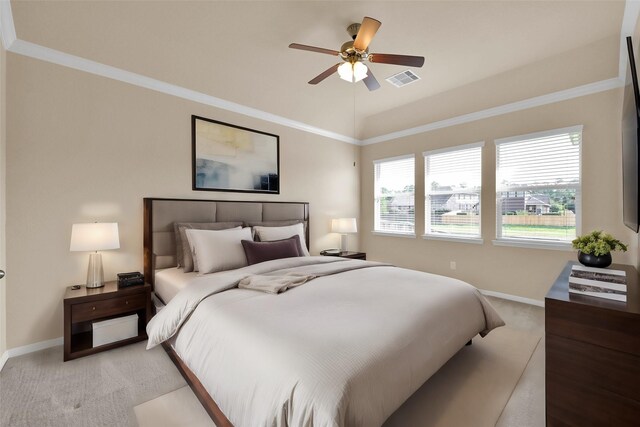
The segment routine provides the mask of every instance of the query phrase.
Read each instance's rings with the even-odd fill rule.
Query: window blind
[[[425,214],[426,234],[444,236],[449,235],[459,237],[480,237],[481,162],[481,152],[483,144],[479,143],[423,153],[425,164]]]
[[[375,231],[394,233],[407,234],[415,232],[415,157],[412,155],[374,161],[375,187]]]
[[[535,187],[549,187],[553,188],[576,187],[580,185],[580,155],[581,131],[571,131],[562,133],[506,142],[497,142],[497,191],[523,190]]]
[[[582,140],[582,126],[568,128],[511,138],[496,141],[496,178],[498,227],[497,238],[537,239],[559,241],[569,241],[575,238],[580,217],[579,204],[581,179],[580,162],[580,148]]]

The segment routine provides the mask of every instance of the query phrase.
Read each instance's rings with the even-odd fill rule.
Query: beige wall
[[[323,248],[339,245],[339,236],[330,233],[330,219],[335,216],[359,216],[359,171],[356,165],[359,147],[253,119],[84,73],[9,53],[7,65],[9,85],[8,90],[7,181],[7,263],[12,279],[7,290],[8,310],[7,345],[11,348],[62,336],[62,299],[65,286],[85,281],[88,254],[68,252],[71,226],[75,222],[115,221],[120,224],[121,250],[103,252],[105,279],[114,279],[116,272],[142,270],[142,198],[146,196],[258,200],[309,201],[311,214],[311,252],[316,254]],[[191,113],[280,135],[282,188],[279,196],[232,193],[198,192],[191,191]]]
[[[603,228],[631,245],[628,253],[614,253],[614,262],[635,264],[637,257],[637,235],[622,224],[622,194],[620,125],[622,96],[622,90],[613,90],[597,94],[390,141],[362,147],[361,156],[361,201],[362,221],[361,246],[368,254],[368,259],[388,261],[400,266],[457,277],[484,289],[541,300],[566,261],[577,257],[574,252],[494,246],[491,241],[495,238],[495,139],[580,124],[584,125],[582,155],[582,232]],[[482,232],[484,241],[482,245],[426,240],[420,237],[424,232],[424,168],[422,151],[476,142],[485,140],[483,151]],[[400,155],[414,152],[416,156],[416,226],[418,237],[414,239],[371,235],[373,224],[373,160]],[[450,261],[457,261],[456,271],[449,269]]]

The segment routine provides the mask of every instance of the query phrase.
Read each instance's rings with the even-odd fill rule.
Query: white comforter
[[[198,377],[216,403],[235,426],[379,426],[416,390],[469,340],[478,333],[485,334],[504,323],[475,287],[451,278],[369,262],[328,257],[304,257],[271,261],[209,277],[201,276],[178,294],[148,325],[149,349],[175,335],[174,348],[180,357]],[[252,274],[284,274],[290,272],[320,276],[301,286],[277,295],[245,289],[234,288],[241,279]]]

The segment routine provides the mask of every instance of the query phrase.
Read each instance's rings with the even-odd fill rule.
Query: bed
[[[494,328],[504,324],[492,307],[473,286],[455,279],[396,267],[376,262],[312,256],[278,259],[211,274],[182,276],[176,265],[172,226],[175,222],[240,221],[247,224],[299,221],[305,224],[305,245],[309,243],[309,205],[304,203],[252,202],[158,199],[145,199],[145,275],[155,287],[160,284],[160,298],[167,304],[148,324],[149,347],[162,344],[187,380],[217,426],[379,426],[434,373],[476,335],[485,335]],[[238,287],[238,283],[253,278],[281,278],[292,276],[313,278],[302,285],[277,295]]]

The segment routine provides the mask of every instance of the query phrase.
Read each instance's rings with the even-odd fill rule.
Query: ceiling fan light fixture
[[[368,69],[366,65],[361,62],[355,62],[353,65],[353,77],[354,77],[353,81],[356,82],[362,80],[367,77]]]
[[[350,82],[357,82],[367,77],[368,69],[366,65],[361,62],[357,61],[353,63],[345,62],[338,67],[338,73],[341,79]]]

